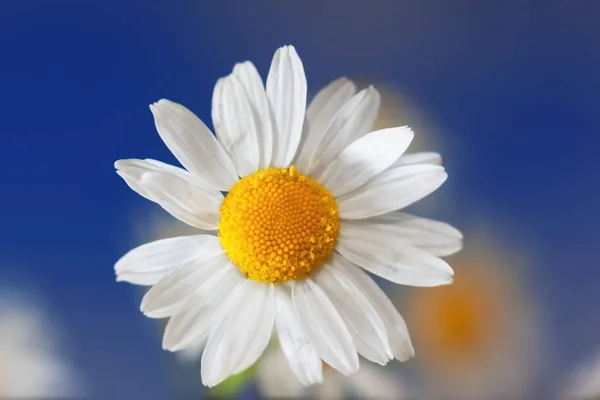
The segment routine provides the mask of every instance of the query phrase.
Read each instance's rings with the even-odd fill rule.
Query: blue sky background
[[[148,157],[176,163],[155,131],[148,104],[164,97],[184,104],[209,124],[213,84],[239,61],[251,59],[265,78],[275,48],[293,43],[302,57],[311,91],[340,76],[392,82],[443,129],[442,149],[450,178],[440,192],[453,195],[450,204],[428,214],[461,227],[485,215],[488,230],[500,236],[516,252],[535,252],[535,264],[529,274],[532,292],[547,311],[547,328],[558,351],[547,380],[600,348],[600,289],[600,268],[596,251],[600,238],[597,207],[600,202],[600,169],[597,156],[600,143],[600,3],[591,1],[451,2],[266,2],[44,1],[4,2],[0,8],[0,138],[0,244],[0,279],[28,283],[45,292],[45,300],[65,327],[69,356],[87,378],[94,398],[171,398],[170,376],[154,322],[143,317],[138,309],[138,294],[129,284],[116,284],[112,265],[124,252],[141,242],[135,237],[135,216],[154,207],[128,189],[114,172],[113,162],[119,158]]]

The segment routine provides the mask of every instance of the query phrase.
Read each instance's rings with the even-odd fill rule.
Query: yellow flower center
[[[255,281],[269,283],[279,283],[306,277],[328,257],[335,247],[339,229],[338,206],[331,193],[318,183],[310,178],[299,174],[296,167],[292,166],[288,169],[269,168],[260,170],[238,181],[224,199],[220,212],[219,234],[222,245],[229,257],[247,277]]]

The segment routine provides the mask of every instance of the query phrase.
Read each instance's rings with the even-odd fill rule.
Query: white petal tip
[[[121,169],[125,165],[126,161],[127,160],[121,159],[118,160],[113,163],[115,169],[117,170]]]
[[[121,170],[117,170],[115,171],[122,179],[127,180],[127,178],[132,178],[132,177],[125,173]]]
[[[175,352],[180,351],[184,349],[186,345],[173,340],[173,338],[172,337],[165,334],[163,337],[162,345],[162,349],[171,352]]]
[[[321,384],[323,383],[323,379],[322,377],[320,378],[316,378],[311,380],[305,381],[300,381],[301,385],[305,387],[308,387],[316,385]]]
[[[390,358],[389,356],[385,356],[387,357],[383,360],[377,361],[377,364],[382,366],[386,366],[393,358],[393,356]]]
[[[173,103],[169,100],[163,98],[149,105],[149,107],[152,112],[152,113],[156,115],[160,110],[162,108],[171,104]]]
[[[454,278],[454,274],[453,272],[447,276],[445,280],[440,284],[444,285],[448,285],[453,283]]]
[[[409,345],[411,346],[395,353],[394,358],[400,362],[405,362],[409,360],[415,356],[415,352],[413,346],[412,348],[412,344]]]
[[[408,354],[404,354],[396,358],[396,360],[400,362],[405,362],[411,359],[411,358],[415,356],[413,355]]]
[[[163,339],[162,346],[161,346],[163,350],[171,352],[175,352],[175,351],[179,350],[179,349],[172,345],[172,343],[165,342],[165,339]]]
[[[162,314],[155,312],[157,311],[145,311],[141,310],[144,315],[145,316],[152,319],[159,319],[168,318],[168,315],[160,315]]]
[[[359,357],[358,359],[358,355],[356,352],[356,357],[354,361],[355,362],[351,369],[349,371],[349,375],[351,375],[358,372],[360,368]]]
[[[339,371],[341,374],[347,377],[349,377],[354,374],[358,372],[359,368],[353,368],[353,369],[346,371]]]
[[[443,184],[447,179],[448,177],[448,175],[444,168],[445,167],[440,167],[444,169],[443,170],[440,179],[440,183],[439,185]]]
[[[152,314],[154,310],[152,310],[151,306],[150,308],[148,302],[145,297],[142,299],[142,303],[140,305],[140,311],[145,315],[148,317],[152,318],[151,315]]]
[[[210,388],[212,388],[218,385],[222,382],[224,381],[224,379],[218,380],[210,379],[212,380],[205,379],[203,376],[202,378],[202,384],[207,387]]]

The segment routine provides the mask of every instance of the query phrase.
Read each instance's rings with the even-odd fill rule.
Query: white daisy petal
[[[318,92],[306,110],[306,122],[309,128],[303,137],[294,164],[301,171],[308,171],[309,163],[315,153],[318,149],[318,144],[330,123],[339,110],[356,92],[356,85],[351,81],[343,77],[333,82]]]
[[[258,169],[259,161],[259,153],[257,133],[260,128],[259,121],[260,116],[253,110],[245,89],[235,75],[219,79],[214,89],[212,107],[212,118],[217,137],[231,158],[236,167],[238,175],[242,177],[249,175]]]
[[[306,386],[317,383],[322,382],[323,378],[321,359],[310,342],[299,320],[291,298],[291,293],[287,285],[278,285],[276,288],[277,302],[277,306],[275,323],[280,344],[285,355],[292,370],[302,384]]]
[[[396,161],[393,165],[393,167],[405,166],[408,165],[421,164],[442,165],[442,160],[441,156],[437,153],[433,152],[420,152],[418,153],[405,154]]]
[[[218,275],[228,265],[229,261],[224,251],[221,248],[220,251],[196,259],[177,269],[161,280],[148,291],[142,299],[141,310],[144,314],[152,318],[162,318],[166,316],[173,315],[181,310],[181,304],[194,293],[210,289],[214,281],[211,279],[214,275]]]
[[[324,186],[333,192],[334,196],[341,196],[361,186],[392,165],[406,150],[414,137],[413,131],[407,127],[398,127],[380,130],[368,134],[357,140],[344,149],[337,158],[330,163],[318,180]]]
[[[310,341],[322,359],[331,366],[347,376],[357,371],[359,367],[358,356],[351,336],[343,321],[333,305],[319,286],[310,279],[291,282],[293,302],[300,320]]]
[[[389,168],[360,188],[337,199],[339,204],[340,218],[345,219],[361,219],[375,216],[403,208],[421,199],[437,189],[448,177],[443,167],[435,165],[420,164]]]
[[[340,231],[368,237],[375,234],[381,237],[385,236],[392,247],[394,242],[403,242],[425,250],[437,256],[447,256],[458,252],[463,246],[463,237],[460,231],[445,223],[400,212],[392,212],[380,216],[359,220],[347,220],[341,222]]]
[[[231,262],[219,271],[214,271],[215,276],[209,278],[211,285],[204,284],[201,286],[210,290],[195,291],[181,306],[180,312],[170,318],[165,331],[163,341],[163,348],[172,351],[181,350],[192,344],[206,339],[211,331],[230,308],[236,297],[234,293],[244,282],[244,278],[237,267],[233,266]]]
[[[254,364],[263,352],[269,342],[274,321],[275,311],[275,289],[273,285],[246,280],[244,284],[245,290],[229,310],[227,314],[210,335],[202,359],[201,373],[203,383],[210,387],[217,385],[231,375],[241,372]]]
[[[293,46],[284,46],[275,53],[268,76],[266,86],[266,91],[273,114],[275,124],[273,153],[271,166],[284,168],[289,166],[295,155],[301,138],[303,128],[305,112],[307,91],[306,79],[302,63]]]
[[[209,235],[196,235],[171,238],[159,240],[142,245],[128,252],[115,265],[115,270],[117,277],[117,281],[127,281],[131,283],[143,285],[154,285],[162,278],[183,265],[197,258],[222,251],[218,237]]]
[[[167,146],[185,168],[191,172],[207,186],[223,191],[229,190],[238,179],[234,165],[224,149],[203,122],[189,110],[183,106],[165,99],[163,99],[150,106],[155,120],[155,124],[159,134]]]
[[[354,284],[352,280],[344,270],[344,266],[337,259],[342,257],[338,255],[334,255],[330,263],[323,266],[315,276],[316,281],[333,304],[344,321],[353,339],[358,353],[370,361],[385,365],[393,356],[389,346],[385,327],[381,319],[369,301]]]
[[[148,159],[121,159],[114,163],[117,172],[125,181],[129,187],[144,197],[152,201],[156,201],[147,191],[141,183],[142,176],[146,173],[151,172],[162,172],[175,175],[190,182],[192,184],[203,188],[203,184],[199,180],[187,171],[183,169],[156,160]]]
[[[217,229],[220,218],[219,213],[220,207],[223,200],[223,196],[220,192],[201,188],[193,185],[189,182],[177,176],[161,172],[149,172],[142,175],[141,184],[151,197],[165,210],[183,222],[200,229],[211,230]]]
[[[392,240],[384,233],[372,232],[371,236],[365,236],[359,232],[340,231],[337,245],[337,249],[345,258],[371,272],[395,283],[413,286],[431,287],[451,283],[453,279],[453,271],[445,261],[425,251],[401,242]]]
[[[378,285],[361,269],[342,257],[337,260],[343,264],[345,272],[352,280],[361,293],[366,296],[379,315],[387,329],[388,338],[391,349],[395,358],[401,361],[405,361],[414,355],[414,351],[405,322],[390,300]]]
[[[259,151],[259,168],[265,168],[269,167],[272,157],[273,145],[273,137],[270,107],[262,80],[255,67],[250,61],[236,64],[233,70],[233,75],[236,76],[244,88],[253,110],[258,117],[257,124],[257,136]]]
[[[359,138],[365,135],[371,131],[379,109],[380,103],[380,96],[377,90],[372,87],[370,87],[361,91],[348,100],[338,112],[330,123],[318,144],[316,150],[309,161],[306,170],[302,171],[303,173],[318,176],[328,164],[340,154],[343,149]]]

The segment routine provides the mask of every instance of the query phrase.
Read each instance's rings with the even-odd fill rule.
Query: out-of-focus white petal
[[[309,385],[321,382],[323,380],[322,367],[322,361],[314,347],[311,344],[298,318],[297,313],[293,305],[290,289],[287,285],[279,285],[276,287],[277,303],[276,318],[275,322],[280,344],[285,355],[292,370],[300,382],[304,385]]]
[[[285,168],[289,166],[295,155],[302,135],[306,104],[307,88],[306,79],[302,63],[293,46],[285,46],[277,50],[273,58],[266,85],[266,90],[275,123],[273,155],[271,165],[275,167]]]
[[[202,121],[188,109],[183,106],[165,99],[163,99],[149,106],[154,116],[156,127],[160,136],[170,150],[184,167],[195,175],[206,186],[223,191],[227,191],[237,182],[238,178],[235,167],[225,150]]]
[[[219,213],[220,207],[223,200],[223,196],[220,192],[206,189],[195,186],[180,177],[162,172],[147,172],[142,177],[141,184],[151,197],[164,209],[172,215],[183,222],[200,229],[211,230],[217,229],[220,218]]]
[[[379,215],[403,208],[421,199],[437,189],[448,177],[443,167],[435,165],[420,164],[389,168],[361,187],[337,199],[339,206],[341,219],[361,219]]]
[[[394,357],[402,362],[415,355],[414,351],[405,322],[390,300],[382,290],[365,272],[355,265],[342,257],[337,260],[343,264],[345,271],[352,280],[356,286],[369,300],[377,312],[386,327],[389,343]]]
[[[337,260],[342,256],[334,255],[328,264],[322,266],[314,278],[338,311],[353,338],[358,353],[370,361],[385,365],[393,356],[389,346],[385,327],[381,319],[369,301],[354,283],[345,270],[343,264]]]
[[[293,303],[300,321],[311,343],[325,362],[345,375],[349,375],[356,372],[359,367],[358,356],[351,336],[342,319],[331,302],[320,287],[310,279],[291,282]]]
[[[250,61],[245,62],[236,64],[233,70],[233,75],[237,77],[246,91],[248,97],[250,101],[252,108],[258,117],[257,126],[257,136],[259,151],[259,168],[268,168],[271,162],[273,149],[273,136],[271,111],[263,82],[254,65]]]
[[[400,212],[392,212],[376,217],[358,220],[346,220],[341,222],[340,231],[368,237],[375,235],[388,242],[390,247],[399,242],[403,242],[427,251],[437,256],[447,256],[457,252],[463,247],[463,236],[458,230],[443,222],[422,218]]]
[[[599,398],[600,394],[600,358],[596,353],[593,359],[589,360],[583,365],[578,367],[570,376],[566,383],[566,387],[558,391],[562,392],[560,399],[587,400],[585,399],[592,400]]]
[[[152,318],[161,318],[175,314],[181,310],[181,304],[187,300],[193,293],[211,289],[213,282],[213,276],[223,273],[223,269],[228,265],[229,261],[222,248],[218,253],[200,257],[177,269],[154,285],[145,295],[141,304],[141,310],[146,315]]]
[[[209,235],[195,235],[163,239],[144,244],[126,253],[115,265],[115,270],[117,277],[117,281],[127,281],[131,283],[142,285],[154,285],[161,279],[183,265],[195,259],[206,257],[223,252],[218,237]]]
[[[258,169],[259,162],[258,131],[261,127],[258,113],[253,109],[246,91],[243,86],[234,74],[224,78],[219,79],[214,89],[212,105],[212,118],[217,137],[231,158],[236,168],[238,175],[242,177],[249,175]]]
[[[61,350],[63,343],[59,340],[62,332],[55,315],[48,312],[46,305],[30,293],[23,290],[28,287],[21,281],[10,282],[2,281],[0,294],[0,399],[76,399],[85,398],[91,393],[80,371],[72,366]]]
[[[361,186],[386,169],[400,157],[408,147],[415,134],[407,127],[398,127],[385,129],[369,133],[351,144],[342,151],[339,156],[330,163],[318,179],[321,184],[333,192],[334,196],[341,196]]]
[[[453,271],[445,261],[425,251],[404,243],[390,241],[386,235],[373,232],[371,236],[364,236],[361,232],[350,231],[340,231],[337,249],[343,256],[354,263],[371,272],[393,282],[404,285],[429,287],[442,285],[451,283],[453,279]]]
[[[365,135],[371,131],[379,109],[380,103],[380,95],[372,86],[361,91],[348,100],[344,105],[337,113],[326,129],[317,145],[316,150],[308,162],[306,169],[301,173],[317,176],[321,173],[326,166],[341,153],[343,149],[359,138]]]
[[[202,358],[201,374],[203,383],[210,387],[217,385],[228,377],[246,369],[256,362],[268,344],[273,326],[275,314],[275,287],[270,284],[258,283],[248,279],[244,284],[245,289],[228,311],[226,316],[211,333]]]
[[[309,125],[307,131],[303,136],[294,164],[303,174],[308,170],[309,163],[318,149],[318,144],[330,123],[340,109],[356,92],[356,85],[344,77],[338,79],[319,91],[311,102],[306,111],[306,119],[305,123]]]

